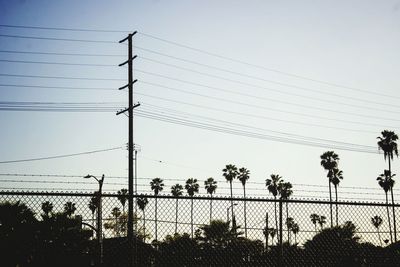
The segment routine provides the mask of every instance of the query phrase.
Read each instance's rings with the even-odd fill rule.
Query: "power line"
[[[82,152],[77,153],[60,155],[43,157],[34,158],[24,159],[12,160],[4,161],[0,161],[0,164],[16,163],[25,162],[36,161],[52,159],[62,158],[78,156],[83,155],[98,153],[111,151],[116,150],[124,148],[120,146],[119,147],[115,147],[106,149],[95,150]]]
[[[348,86],[326,81],[321,80],[308,77],[279,70],[247,62],[237,59],[210,52],[200,49],[172,41],[149,34],[145,33],[139,31],[138,33],[143,36],[147,37],[167,43],[180,47],[194,51],[211,56],[222,59],[237,63],[256,68],[264,70],[281,74],[287,76],[306,80],[335,87],[347,89],[368,94],[376,95],[377,93],[367,90]],[[379,96],[387,97],[392,99],[395,98],[400,98],[396,96],[383,94],[379,93]]]
[[[301,122],[295,122],[287,120],[276,118],[267,117],[262,115],[239,112],[236,112],[232,110],[228,110],[212,107],[205,106],[172,99],[156,96],[136,92],[136,95],[138,95],[170,102],[177,103],[184,105],[205,109],[218,111],[228,113],[235,114],[248,117],[256,118],[267,119],[285,122],[306,125],[318,127],[322,127],[321,125]],[[354,121],[345,120],[323,117],[319,116],[287,111],[279,110],[280,112],[294,115],[301,116],[308,118],[315,118],[325,120],[336,121],[345,123],[362,125],[369,126],[383,127],[387,127],[387,125],[379,125]],[[323,126],[323,128],[339,129],[340,131],[347,128],[341,128],[330,126]],[[276,110],[271,108],[263,107],[263,109],[268,110]],[[397,128],[396,126],[391,128]]]
[[[0,87],[4,87],[23,88],[30,88],[49,89],[53,89],[72,90],[103,90],[107,91],[120,92],[117,90],[104,87],[77,87],[57,86],[53,86],[37,85],[17,84],[0,84]]]
[[[77,63],[59,62],[39,61],[34,61],[20,60],[16,60],[0,59],[0,62],[13,63],[33,64],[37,64],[54,65],[73,66],[80,66],[99,67],[116,67],[117,65],[118,64],[112,65],[114,64],[101,64],[81,63]]]
[[[130,31],[118,30],[110,30],[98,29],[78,28],[74,28],[54,27],[44,27],[34,26],[20,25],[0,24],[0,27],[7,28],[12,28],[27,29],[46,30],[66,31],[86,32],[92,32],[111,33],[127,33]]]
[[[88,57],[122,57],[127,55],[117,54],[99,54],[79,53],[70,53],[52,52],[32,51],[9,50],[8,50],[0,50],[0,53],[20,54],[25,54],[42,55],[46,55],[65,56],[69,56]]]
[[[271,110],[286,113],[288,113],[288,110],[276,109],[264,106],[256,105],[238,101],[230,100],[225,98],[207,95],[193,92],[182,89],[167,86],[155,83],[143,81],[139,81],[142,83],[170,90],[177,91],[188,94],[195,95],[202,97],[216,100],[226,102],[242,105],[248,107],[252,107],[260,109]],[[253,96],[255,98],[264,99],[264,100],[276,102],[311,109],[325,111],[342,114],[368,118],[368,119],[373,118],[381,120],[387,120],[400,121],[400,120],[383,117],[376,116],[372,116],[368,115],[342,111],[316,107],[312,107],[305,105],[290,102],[277,99],[277,100],[269,98]],[[296,113],[296,115],[307,116],[313,116],[318,118],[327,119],[329,118],[319,116],[304,114],[306,113]],[[371,126],[376,126],[385,127],[387,126],[380,125],[368,124]],[[294,112],[289,112],[292,113]]]
[[[29,78],[51,79],[57,79],[76,80],[85,80],[104,81],[125,81],[124,79],[108,78],[94,78],[82,77],[78,77],[58,76],[54,76],[34,75],[18,74],[0,73],[0,76],[9,77]]]
[[[0,37],[9,38],[28,39],[40,40],[57,41],[79,42],[88,43],[100,43],[113,44],[117,44],[119,43],[115,41],[101,40],[81,39],[62,38],[48,37],[31,36],[21,35],[16,35],[0,34]]]

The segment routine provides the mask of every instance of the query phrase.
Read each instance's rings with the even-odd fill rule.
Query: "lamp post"
[[[98,182],[99,186],[98,196],[97,219],[97,234],[98,246],[99,252],[98,250],[99,256],[99,264],[102,265],[103,263],[103,251],[102,232],[102,188],[104,180],[104,175],[103,173],[101,180],[96,177],[88,174],[83,178],[90,179],[88,178],[93,178]]]
[[[234,206],[235,206],[239,205],[236,203],[234,203],[228,207],[227,208],[227,222],[229,222],[229,209],[230,209]]]

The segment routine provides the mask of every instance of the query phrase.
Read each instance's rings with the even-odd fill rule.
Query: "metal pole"
[[[102,188],[104,180],[104,174],[103,174],[101,179],[99,181],[98,179],[99,187],[99,202],[97,216],[97,236],[99,244],[99,261],[101,267],[103,264],[103,247],[102,228]]]
[[[283,218],[282,213],[282,199],[280,199],[279,202],[279,253],[278,257],[279,261],[278,266],[283,266],[283,243],[282,241],[283,237],[283,227],[282,222]]]

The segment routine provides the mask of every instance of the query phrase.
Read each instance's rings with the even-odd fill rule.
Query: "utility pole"
[[[124,62],[118,65],[121,66],[128,64],[128,84],[119,88],[119,91],[123,89],[128,88],[129,106],[124,110],[117,112],[117,115],[121,114],[128,111],[129,123],[128,158],[128,167],[129,171],[128,176],[128,228],[127,226],[128,231],[127,235],[129,247],[129,266],[133,266],[133,238],[134,240],[133,231],[133,223],[134,207],[133,203],[134,189],[134,181],[133,162],[134,158],[133,155],[134,151],[133,134],[133,109],[141,105],[139,103],[134,106],[133,97],[133,84],[138,81],[133,79],[133,61],[137,56],[133,56],[132,46],[132,38],[137,32],[135,31],[122,40],[119,41],[120,44],[128,40],[128,59]]]

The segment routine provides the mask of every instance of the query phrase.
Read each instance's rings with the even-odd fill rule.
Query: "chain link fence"
[[[378,203],[331,203],[324,201],[300,200],[247,199],[237,198],[181,197],[145,195],[135,196],[133,228],[134,232],[133,248],[130,248],[127,238],[127,196],[108,194],[102,196],[102,217],[100,221],[97,215],[98,196],[90,194],[72,193],[34,193],[0,192],[0,246],[2,266],[101,266],[130,266],[128,254],[133,253],[133,266],[398,266],[400,261],[400,245],[396,241],[399,237],[393,221],[392,206]],[[98,221],[102,228],[102,238],[98,239],[97,230]],[[103,243],[100,250],[99,239]]]

